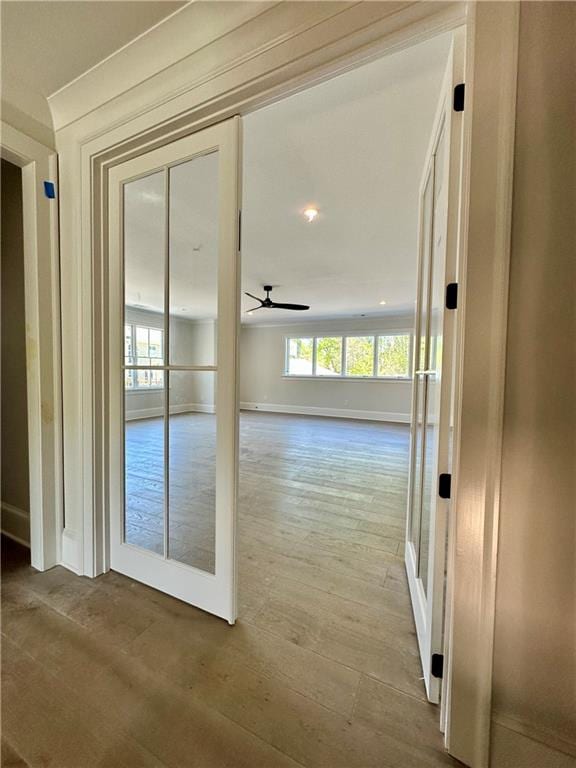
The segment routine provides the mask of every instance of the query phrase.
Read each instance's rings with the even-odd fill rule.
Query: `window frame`
[[[368,381],[411,382],[413,375],[413,365],[414,333],[413,329],[402,328],[390,330],[359,330],[343,332],[322,332],[291,334],[284,334],[284,367],[282,378],[293,380],[299,379],[325,381]],[[378,376],[378,359],[379,337],[408,336],[409,341],[408,358],[408,371],[406,376]],[[346,361],[347,339],[355,337],[373,337],[374,341],[372,376],[358,376],[346,374]],[[341,373],[331,375],[317,374],[317,340],[323,338],[341,338]],[[289,344],[292,339],[312,339],[313,343],[312,358],[312,374],[289,374]]]
[[[123,324],[124,328],[124,344],[126,337],[126,328],[130,326],[131,332],[131,342],[133,355],[129,359],[133,362],[127,363],[127,356],[124,353],[124,364],[126,367],[124,372],[131,371],[137,374],[140,367],[136,361],[138,360],[136,341],[137,329],[144,329],[148,331],[148,351],[150,351],[150,331],[158,331],[161,335],[161,355],[157,358],[152,358],[148,356],[148,360],[157,359],[160,361],[158,366],[149,366],[150,370],[156,367],[163,368],[165,355],[165,336],[164,329],[159,327],[137,322],[130,322],[125,320]],[[135,394],[140,394],[164,392],[166,388],[165,383],[161,386],[151,386],[149,387],[139,386],[137,376],[132,376],[135,386],[131,388],[127,387],[124,379],[124,393]]]

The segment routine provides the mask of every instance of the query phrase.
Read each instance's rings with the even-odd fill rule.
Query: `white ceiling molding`
[[[231,103],[237,104],[236,90],[252,78],[254,88],[262,102],[263,93],[287,82],[300,77],[306,72],[306,85],[310,82],[310,69],[330,64],[355,49],[355,59],[377,56],[378,52],[368,50],[387,36],[387,50],[406,47],[406,28],[412,29],[413,42],[431,36],[429,19],[434,18],[434,33],[450,29],[465,18],[465,2],[414,3],[406,2],[371,2],[349,3],[323,2],[284,2],[275,4],[256,2],[232,2],[229,13],[221,14],[222,3],[192,3],[177,14],[50,98],[55,130],[60,132],[68,126],[74,135],[92,139],[104,132],[145,115],[147,123],[155,110],[173,115],[186,113],[192,103],[209,105],[214,97],[227,93]],[[185,41],[188,51],[182,59],[184,44],[174,44],[173,63],[167,53],[174,41]],[[343,67],[351,68],[356,62],[350,57]],[[133,129],[139,130],[135,121]]]

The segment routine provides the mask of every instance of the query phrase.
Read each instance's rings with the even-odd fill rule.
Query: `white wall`
[[[323,415],[408,422],[410,418],[411,400],[411,383],[399,381],[364,381],[309,379],[294,379],[283,376],[285,364],[285,335],[335,334],[353,331],[372,331],[403,330],[411,332],[413,327],[413,317],[404,315],[369,319],[347,319],[280,325],[242,326],[240,338],[240,399],[242,408],[297,413],[311,413]]]
[[[170,332],[173,364],[213,365],[215,360],[215,347],[216,337],[214,321],[196,321],[171,316]],[[170,409],[172,413],[191,411],[213,412],[215,404],[215,374],[208,372],[175,372],[170,375]],[[126,392],[125,401],[125,414],[127,420],[160,416],[163,412],[164,392],[149,392],[141,391]],[[126,322],[151,327],[163,328],[163,315],[127,307],[126,314]]]
[[[494,658],[493,737],[491,768],[568,768],[576,765],[576,515],[575,302],[576,126],[574,76],[575,71],[576,7],[573,3],[521,2],[519,63],[509,315]]]
[[[1,435],[1,479],[2,531],[23,542],[29,542],[29,485],[26,346],[23,234],[22,177],[20,168],[2,160],[1,169],[1,413],[2,424]]]

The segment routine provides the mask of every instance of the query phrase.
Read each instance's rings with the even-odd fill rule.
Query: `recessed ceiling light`
[[[385,305],[387,304],[386,300],[383,300],[378,303],[381,305]]]
[[[247,315],[251,315],[254,313],[251,311],[249,311],[248,310]]]
[[[319,212],[318,213],[318,209],[313,207],[309,207],[303,211],[303,216],[307,219],[308,223],[312,223],[317,217]]]

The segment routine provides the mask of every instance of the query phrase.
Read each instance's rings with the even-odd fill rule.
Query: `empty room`
[[[566,606],[574,605],[573,367],[566,361],[566,342],[573,329],[573,127],[574,4],[558,2],[348,2],[1,0],[2,326],[1,628],[2,764],[16,768],[510,768],[572,768],[574,761],[574,626]]]

